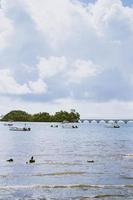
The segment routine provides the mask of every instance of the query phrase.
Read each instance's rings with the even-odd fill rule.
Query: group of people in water
[[[28,162],[26,162],[26,164],[35,163],[35,160],[33,156],[32,156]],[[7,162],[11,162],[15,161],[11,158],[7,160]],[[94,163],[94,160],[87,160],[88,163]]]
[[[28,162],[26,162],[26,164],[33,163],[35,163],[35,160],[33,156],[32,156]],[[15,161],[11,158],[7,160],[7,162],[11,162]]]
[[[51,125],[50,127],[54,128],[58,128],[60,126],[56,125]],[[78,126],[76,125],[72,125],[71,128],[78,128]]]

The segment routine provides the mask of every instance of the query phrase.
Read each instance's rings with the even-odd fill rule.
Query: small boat
[[[50,127],[54,128],[58,128],[58,125],[51,125]]]
[[[13,131],[31,131],[31,128],[26,126],[26,125],[23,127],[10,127],[10,129],[8,130]]]
[[[62,128],[70,128],[71,129],[78,128],[78,126],[77,125],[67,124],[62,124]]]
[[[120,128],[120,125],[118,123],[114,122],[112,123],[107,123],[104,125],[108,128]]]
[[[115,124],[113,128],[120,128],[120,125],[116,124]]]
[[[13,123],[4,123],[4,126],[13,126]]]

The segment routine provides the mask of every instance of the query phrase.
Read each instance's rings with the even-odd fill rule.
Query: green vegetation
[[[30,121],[31,117],[32,116],[24,111],[19,110],[15,110],[13,111],[12,111],[5,115],[1,120],[2,121]]]
[[[80,118],[80,117],[79,113],[75,112],[69,112],[63,111],[57,112],[53,115],[48,114],[50,113],[44,112],[43,112],[35,114],[32,115],[27,113],[27,112],[19,110],[16,110],[12,111],[7,114],[3,117],[1,121],[21,121],[38,122],[61,122],[65,121],[72,122],[78,122]]]

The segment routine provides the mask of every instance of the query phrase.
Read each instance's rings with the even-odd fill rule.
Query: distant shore
[[[3,117],[1,120],[2,121],[18,121],[22,122],[20,121],[31,122],[65,122],[63,121],[70,122],[78,122],[80,119],[80,114],[77,112],[73,112],[61,111],[57,112],[53,115],[50,115],[50,114],[46,112],[42,112],[34,114],[30,114],[24,111],[18,110],[14,110],[12,111],[11,111],[4,116]]]

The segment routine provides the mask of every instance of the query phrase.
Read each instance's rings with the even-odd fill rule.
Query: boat
[[[4,123],[4,126],[13,126],[13,123]]]
[[[62,128],[70,128],[71,129],[78,128],[78,126],[76,125],[69,124],[65,123],[67,124],[62,124]]]
[[[120,125],[118,123],[114,122],[110,123],[106,123],[105,126],[108,128],[120,128]]]
[[[58,128],[58,125],[51,125],[50,127],[54,128]]]
[[[8,130],[13,131],[31,131],[31,128],[19,127],[12,127]]]
[[[79,127],[71,124],[64,124],[63,123],[62,128],[77,128]]]
[[[63,127],[61,128],[68,128],[73,129],[71,128],[75,129],[73,128],[78,128],[78,126],[71,122],[71,124],[69,121],[65,120],[63,121],[61,126]]]
[[[13,131],[31,131],[31,128],[26,126],[26,125],[23,127],[10,127],[10,129],[8,130]]]

